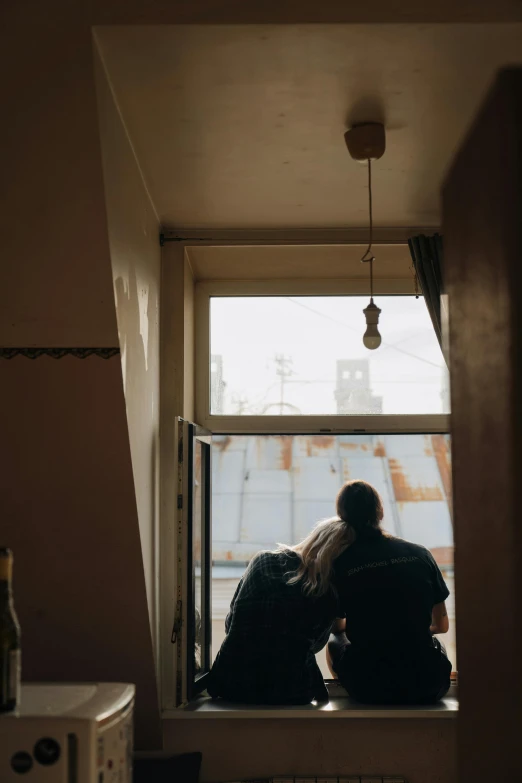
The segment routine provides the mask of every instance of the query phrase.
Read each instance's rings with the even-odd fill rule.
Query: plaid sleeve
[[[265,572],[270,569],[270,561],[265,552],[258,552],[249,563],[235,591],[231,602],[229,611],[225,619],[225,630],[228,635],[233,621],[238,601],[242,602],[247,601],[254,595],[261,583]]]
[[[258,703],[306,703],[313,698],[327,700],[327,692],[314,653],[315,649],[321,649],[327,641],[334,614],[332,604],[326,598],[316,601],[303,595],[299,585],[288,585],[288,576],[295,570],[297,558],[290,553],[262,551],[256,554],[247,567],[235,591],[226,620],[226,635],[212,668],[209,694],[235,701]]]

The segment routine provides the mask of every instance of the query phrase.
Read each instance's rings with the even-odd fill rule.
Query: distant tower
[[[221,355],[211,354],[210,380],[211,400],[211,413],[215,415],[223,415],[224,391],[225,384],[223,380],[223,360]]]
[[[337,379],[335,397],[337,404],[337,414],[377,414],[382,413],[382,398],[373,395],[370,386],[369,361],[365,359],[361,360],[337,360]]]

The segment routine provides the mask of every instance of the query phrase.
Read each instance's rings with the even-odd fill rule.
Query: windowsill
[[[297,718],[388,719],[455,719],[458,713],[458,700],[453,688],[443,700],[435,705],[401,706],[361,705],[351,700],[339,686],[329,684],[330,700],[327,704],[294,705],[284,706],[248,705],[234,704],[220,700],[214,700],[207,696],[199,696],[183,708],[167,710],[163,712],[163,719],[217,719],[252,718],[259,719],[268,718],[293,719]]]

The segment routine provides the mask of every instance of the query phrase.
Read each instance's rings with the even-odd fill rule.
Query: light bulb
[[[375,350],[381,345],[381,336],[378,329],[379,316],[382,310],[376,306],[371,297],[370,304],[363,310],[366,320],[367,328],[363,336],[363,343],[368,350]]]
[[[369,325],[366,330],[363,337],[363,342],[365,347],[370,350],[373,350],[379,347],[381,343],[381,336],[376,325]]]

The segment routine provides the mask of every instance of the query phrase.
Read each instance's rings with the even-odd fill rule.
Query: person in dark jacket
[[[451,664],[441,643],[434,635],[448,632],[449,623],[445,604],[449,591],[431,552],[423,547],[389,535],[382,530],[383,506],[377,491],[364,481],[353,481],[344,485],[337,498],[337,513],[345,523],[352,541],[334,561],[331,581],[338,595],[343,618],[336,621],[328,647],[327,658],[332,673],[355,700],[365,703],[396,704],[416,704],[436,702],[446,694],[450,686]]]
[[[225,623],[226,635],[210,673],[208,692],[214,698],[220,697],[232,702],[263,704],[305,704],[315,700],[328,702],[328,693],[314,655],[327,644],[334,619],[338,614],[337,602],[332,590],[317,596],[304,594],[300,584],[290,579],[300,564],[299,555],[287,546],[275,551],[263,551],[254,556],[236,590]]]

